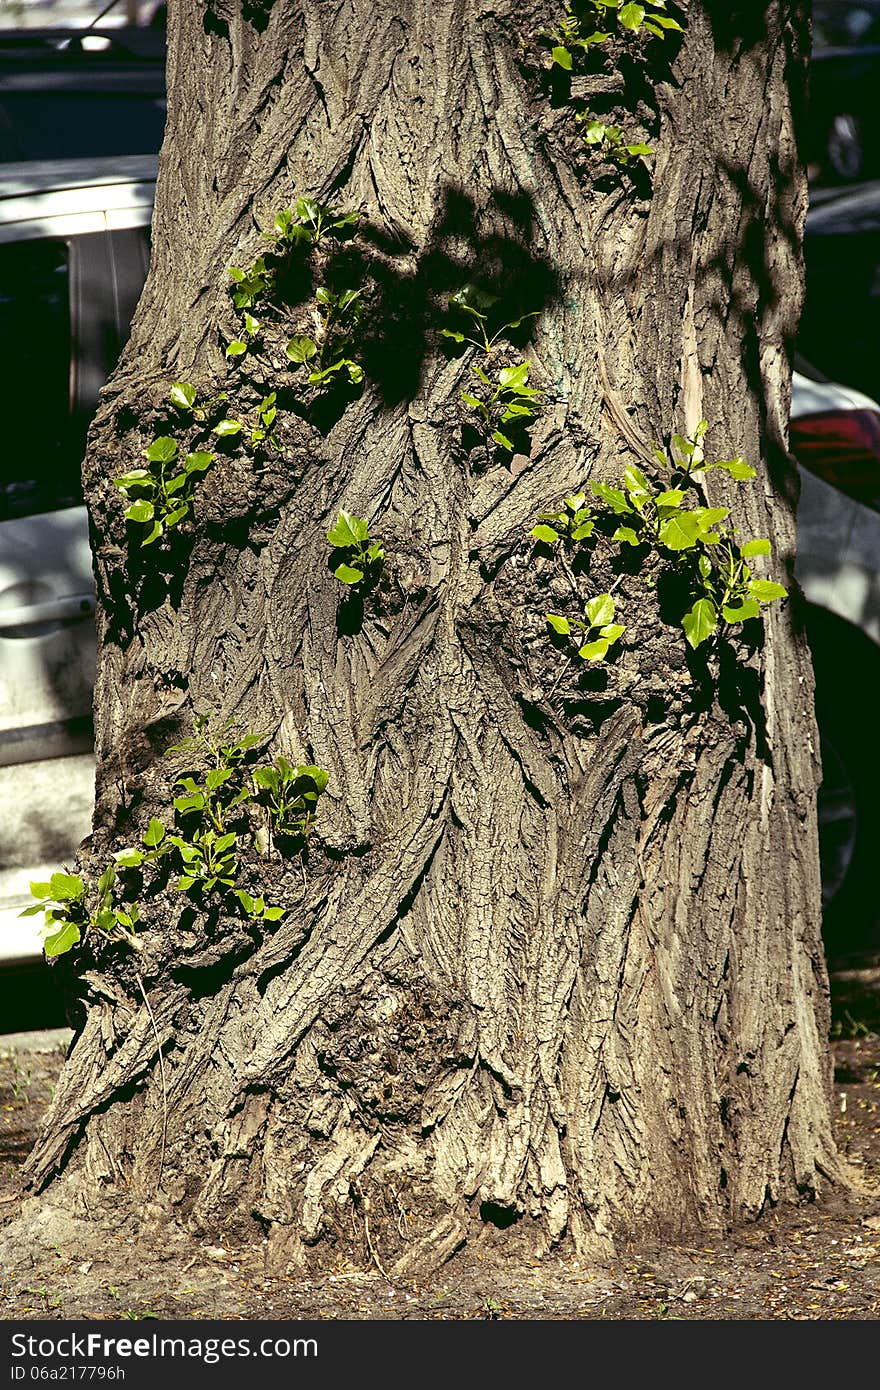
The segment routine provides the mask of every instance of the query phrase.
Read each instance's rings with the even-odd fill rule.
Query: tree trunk
[[[562,18],[552,6],[411,0],[247,6],[180,0],[169,22],[169,121],[161,159],[150,276],[127,349],[94,423],[86,472],[102,618],[97,698],[98,808],[84,863],[96,870],[158,815],[168,826],[180,758],[161,756],[201,714],[270,736],[269,751],[330,772],[306,855],[241,853],[240,883],[289,909],[281,924],[258,930],[231,911],[187,914],[172,887],[144,903],[140,955],[93,935],[59,964],[81,1005],[81,1027],[27,1172],[88,1212],[124,1200],[207,1230],[263,1227],[278,1259],[319,1263],[331,1253],[403,1274],[477,1239],[510,1250],[609,1249],[615,1240],[719,1229],[841,1176],[829,1123],[828,990],[820,936],[815,792],[818,774],[810,666],[794,601],[765,609],[759,637],[692,652],[641,575],[624,569],[614,595],[627,630],[618,661],[585,675],[547,640],[545,612],[573,610],[569,576],[528,534],[539,514],[591,479],[617,480],[628,462],[655,470],[651,444],[708,418],[713,456],[743,455],[760,469],[750,487],[709,475],[710,503],[734,505],[743,535],[772,536],[778,560],[792,562],[794,476],[785,448],[790,349],[800,306],[800,235],[807,197],[791,126],[804,77],[806,28],[795,4],[690,3],[684,35],[619,44],[571,83],[580,104],[621,117],[657,154],[624,170],[584,147],[564,74],[549,75],[534,36]],[[194,525],[141,549],[112,482],[156,436],[174,432],[191,449],[207,436],[167,405],[171,382],[228,390],[232,418],[277,389],[281,452],[263,456],[231,439],[196,492]],[[444,351],[447,295],[475,279],[535,318],[516,337],[549,404],[510,463],[461,428],[471,355]],[[266,313],[265,345],[226,365],[223,344],[238,334],[227,272],[267,250],[259,231],[303,192],[364,214],[358,236],[310,259],[311,282]],[[309,329],[308,300],[320,277],[365,287],[364,389],[332,409],[306,408],[283,342]],[[327,569],[327,533],[341,506],[366,519],[387,550],[386,580],[359,605]],[[583,600],[616,578],[600,556],[574,581]]]

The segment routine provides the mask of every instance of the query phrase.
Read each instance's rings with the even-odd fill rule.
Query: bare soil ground
[[[839,1146],[861,1178],[862,1192],[827,1194],[818,1202],[768,1211],[759,1223],[706,1242],[623,1251],[614,1263],[603,1267],[555,1257],[518,1267],[484,1263],[477,1258],[448,1264],[429,1286],[389,1281],[378,1270],[365,1276],[341,1265],[335,1273],[319,1280],[268,1275],[260,1245],[243,1248],[212,1246],[190,1239],[156,1248],[148,1239],[82,1227],[82,1250],[54,1248],[48,1238],[7,1255],[0,1270],[0,1316],[4,1319],[524,1319],[718,1319],[871,1320],[880,1315],[880,955],[836,964],[834,975],[835,1114]],[[18,1176],[63,1059],[63,1037],[57,1033],[0,1040],[0,1235],[21,1209]]]

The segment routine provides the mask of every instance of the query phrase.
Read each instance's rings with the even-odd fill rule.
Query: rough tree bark
[[[28,1169],[31,1184],[91,1212],[130,1205],[207,1230],[261,1227],[278,1258],[319,1263],[330,1252],[404,1273],[475,1240],[532,1253],[565,1242],[605,1250],[616,1238],[721,1228],[842,1176],[830,1133],[826,977],[820,937],[811,671],[794,603],[768,609],[760,640],[737,646],[739,662],[692,656],[636,576],[620,582],[628,643],[604,680],[561,668],[542,615],[567,597],[566,581],[526,535],[539,512],[585,482],[650,458],[650,442],[708,418],[716,457],[741,453],[761,467],[754,487],[711,482],[712,503],[736,500],[744,533],[771,536],[783,561],[793,557],[792,476],[785,450],[789,352],[800,307],[800,232],[807,199],[791,122],[804,78],[807,26],[796,0],[682,5],[686,34],[639,64],[575,79],[575,95],[627,119],[656,150],[652,176],[622,174],[585,152],[564,87],[547,78],[528,38],[560,17],[553,5],[440,0],[244,5],[179,0],[169,16],[169,125],[160,163],[151,273],[127,349],[94,424],[86,470],[102,616],[97,696],[98,809],[84,863],[97,865],[160,814],[168,824],[174,763],[160,755],[201,711],[271,735],[270,749],[331,772],[306,863],[247,860],[242,877],[291,909],[276,931],[253,932],[232,915],[182,926],[174,892],[144,905],[144,950],[136,962],[153,1010],[155,1032],[126,951],[93,941],[61,965],[80,1004],[80,1030]],[[226,371],[222,343],[235,330],[225,267],[254,259],[273,214],[302,192],[363,209],[365,230],[328,271],[366,284],[365,391],[325,420],[295,407],[298,379],[268,348]],[[199,486],[194,527],[166,548],[132,546],[113,481],[168,424],[171,381],[228,389],[230,415],[278,388],[283,452],[262,462],[233,444]],[[525,350],[551,404],[511,465],[468,446],[457,405],[469,359],[442,352],[437,333],[448,293],[475,277],[539,314]],[[326,532],[341,505],[366,518],[388,550],[390,581],[353,619],[327,566]],[[287,337],[305,322],[294,302],[278,322]]]

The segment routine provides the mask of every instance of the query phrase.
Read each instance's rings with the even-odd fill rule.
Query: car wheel
[[[816,681],[816,711],[821,741],[823,777],[818,796],[818,813],[823,902],[823,928],[828,954],[880,948],[880,893],[878,889],[877,859],[880,852],[880,742],[876,735],[876,711],[880,694],[880,650],[864,634],[841,619],[815,609],[808,624]]]
[[[866,155],[863,137],[859,120],[849,113],[839,113],[831,122],[826,139],[826,154],[829,171],[836,179],[846,182],[857,181],[865,175]]]

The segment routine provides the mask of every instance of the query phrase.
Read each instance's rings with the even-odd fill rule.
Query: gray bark
[[[538,513],[591,478],[617,479],[627,461],[651,462],[650,443],[708,418],[716,457],[741,453],[761,469],[752,488],[711,480],[711,502],[735,504],[744,534],[770,536],[787,564],[795,545],[785,429],[806,194],[792,133],[791,100],[803,81],[805,30],[796,5],[766,0],[759,21],[722,5],[691,3],[685,36],[669,67],[656,55],[630,121],[657,151],[652,180],[623,178],[582,156],[578,130],[518,41],[559,18],[550,7],[443,0],[240,7],[183,0],[170,14],[169,128],[161,159],[152,268],[130,342],[94,425],[86,472],[103,617],[96,709],[100,797],[91,849],[96,862],[170,807],[172,763],[159,755],[201,710],[272,735],[271,749],[331,772],[305,871],[276,858],[246,869],[290,915],[258,940],[229,918],[216,930],[180,928],[174,894],[156,902],[139,966],[163,1047],[167,1108],[157,1065],[156,1030],[120,951],[66,967],[85,1019],[28,1172],[90,1211],[120,1197],[210,1230],[262,1225],[279,1260],[319,1261],[331,1251],[402,1274],[477,1240],[533,1253],[567,1241],[580,1250],[608,1249],[615,1239],[718,1229],[841,1177],[829,1120],[827,982],[820,938],[815,792],[818,774],[810,666],[794,603],[768,609],[762,642],[704,670],[636,576],[620,584],[628,646],[602,685],[561,671],[542,616],[567,597],[566,581],[526,536]],[[171,380],[229,389],[231,413],[295,378],[271,359],[226,373],[218,327],[233,332],[226,268],[261,253],[259,229],[302,191],[363,209],[368,225],[368,387],[324,428],[282,411],[283,455],[259,470],[241,449],[206,475],[184,568],[128,546],[113,480],[158,432]],[[510,468],[462,446],[457,395],[468,386],[467,359],[444,356],[435,333],[446,295],[476,274],[528,287],[541,311],[525,352],[552,404]],[[340,586],[326,570],[326,532],[341,505],[368,519],[390,554],[391,582],[355,632],[337,629]],[[596,80],[596,106],[619,99],[605,73]],[[612,578],[599,564],[580,587],[594,593]],[[303,331],[294,307],[283,332]]]

